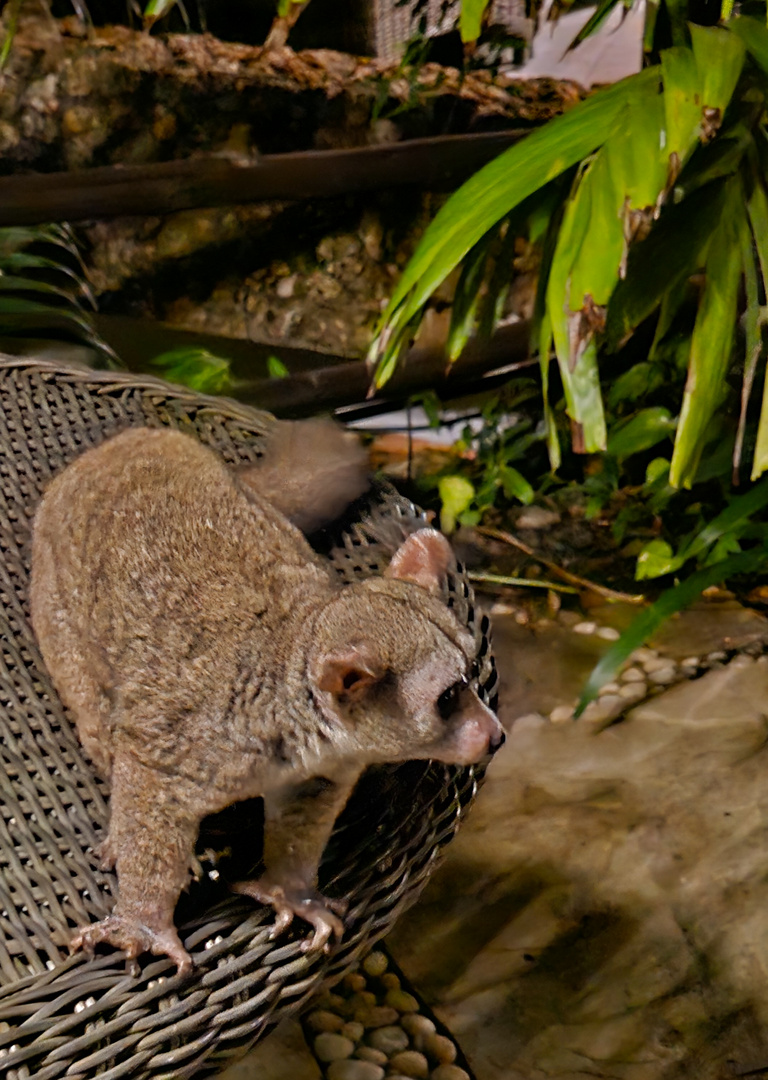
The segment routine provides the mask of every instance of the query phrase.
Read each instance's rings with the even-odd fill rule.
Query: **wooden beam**
[[[155,215],[187,209],[270,200],[296,200],[326,198],[403,185],[416,185],[428,190],[450,190],[527,133],[517,129],[497,132],[441,136],[366,147],[269,155],[253,163],[215,155],[146,165],[126,166],[119,165],[56,173],[16,174],[0,177],[0,226],[97,219],[123,215]]]

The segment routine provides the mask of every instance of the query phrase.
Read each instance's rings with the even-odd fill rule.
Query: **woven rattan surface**
[[[106,787],[94,777],[42,664],[28,620],[29,533],[36,505],[48,480],[83,450],[128,426],[170,425],[190,431],[232,463],[256,460],[274,419],[230,401],[205,397],[152,379],[61,367],[44,361],[0,358],[0,969],[0,1071],[8,1080],[99,1077],[176,1078],[215,1073],[250,1047],[267,1027],[302,1005],[323,983],[342,974],[419,894],[440,849],[453,834],[477,787],[477,770],[415,763],[372,771],[363,778],[335,830],[321,873],[323,890],[351,900],[344,938],[327,957],[301,953],[301,922],[271,942],[272,911],[230,896],[210,878],[192,887],[177,913],[181,937],[197,964],[192,977],[178,978],[170,961],[144,957],[139,975],[131,974],[121,953],[106,949],[92,958],[68,954],[67,942],[75,925],[102,918],[113,906],[115,877],[98,869],[93,849],[105,830],[108,811]],[[394,494],[378,494],[330,551],[339,574],[348,579],[381,571],[404,534],[424,523],[417,509]],[[475,620],[471,591],[461,568],[450,581],[447,600],[476,635],[479,692],[492,703],[496,679],[486,618]],[[223,845],[258,850],[252,813],[235,808],[225,820]]]

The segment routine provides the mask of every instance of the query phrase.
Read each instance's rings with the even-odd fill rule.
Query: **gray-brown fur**
[[[33,624],[49,671],[95,767],[112,781],[111,818],[102,858],[117,867],[120,894],[112,916],[78,932],[72,946],[90,948],[104,939],[134,955],[144,951],[170,955],[183,972],[192,964],[173,927],[173,910],[194,862],[193,848],[202,817],[256,794],[265,796],[265,874],[235,888],[275,907],[277,933],[298,913],[316,928],[308,947],[321,948],[343,925],[316,887],[317,865],[334,822],[363,768],[372,763],[423,757],[468,764],[499,744],[502,733],[497,720],[464,683],[473,641],[436,594],[451,557],[447,542],[430,528],[406,539],[384,576],[342,587],[299,532],[258,490],[258,468],[244,480],[191,437],[169,430],[133,429],[87,452],[52,481],[34,523],[31,598]],[[275,497],[274,477],[264,486]]]
[[[266,498],[303,532],[310,533],[336,518],[353,500],[366,491],[369,485],[367,454],[356,435],[325,419],[312,419],[295,422],[279,422],[272,433],[264,454],[257,465],[240,470],[239,476],[246,486]]]

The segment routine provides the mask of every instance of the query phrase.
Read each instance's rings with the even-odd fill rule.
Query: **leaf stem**
[[[634,595],[619,591],[603,586],[563,569],[553,562],[538,554],[535,550],[506,531],[484,526],[478,526],[477,531],[483,535],[500,540],[513,546],[546,567],[553,574],[568,583],[595,593],[611,601],[617,601],[635,604],[642,604],[645,600],[644,595]]]

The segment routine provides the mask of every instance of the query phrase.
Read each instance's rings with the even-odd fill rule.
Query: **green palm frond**
[[[94,327],[93,315],[96,306],[72,231],[66,224],[30,227],[11,227],[0,229],[0,336],[10,348],[17,339],[64,341],[85,346],[94,353],[96,367],[121,367],[120,360]]]
[[[672,325],[682,300],[691,296],[683,287],[693,273],[705,275],[688,344],[688,379],[677,422],[670,483],[687,487],[692,484],[712,419],[724,392],[732,353],[743,281],[753,309],[765,282],[768,171],[764,149],[768,95],[768,29],[755,19],[739,16],[727,28],[687,26],[687,42],[662,51],[660,63],[597,93],[521,141],[481,170],[446,202],[424,235],[395,290],[370,353],[377,387],[390,377],[409,332],[434,289],[464,260],[449,358],[453,360],[478,323],[468,293],[484,279],[485,263],[500,221],[520,207],[540,208],[558,177],[571,185],[550,218],[532,338],[546,385],[552,347],[562,382],[574,449],[585,453],[605,449],[608,436],[601,385],[612,355],[645,319],[657,318],[655,349]],[[748,402],[761,342],[756,309],[747,319],[744,400]],[[768,463],[768,406],[764,406],[752,476],[759,476]],[[557,467],[559,450],[545,384],[545,409],[552,467]]]

